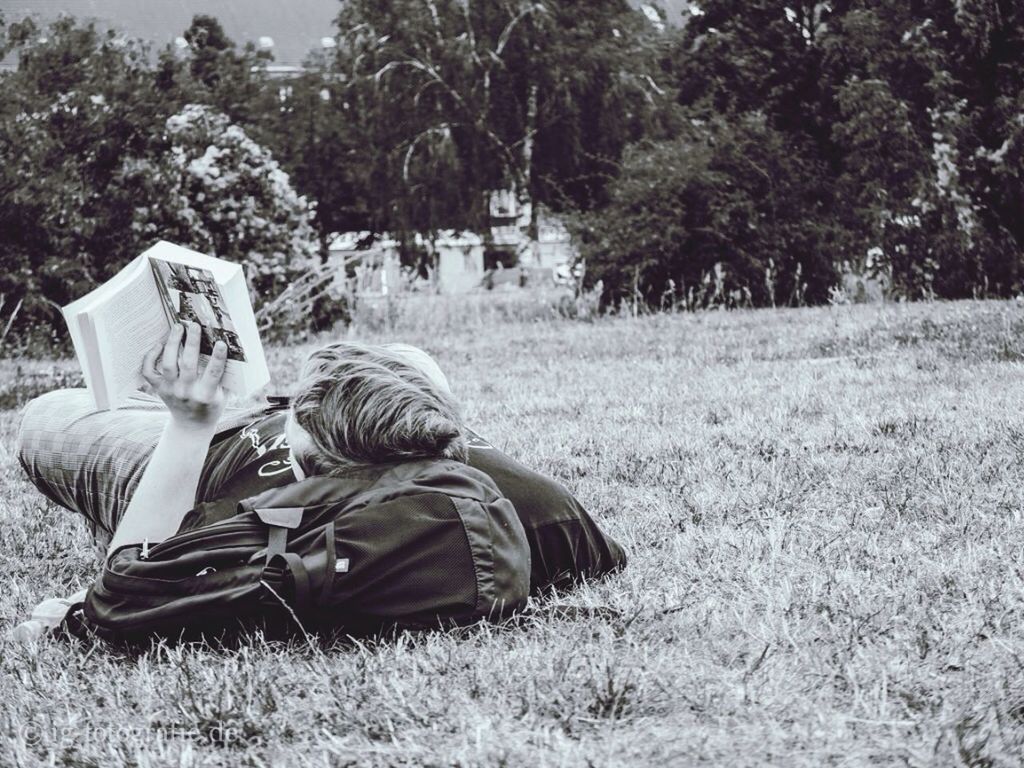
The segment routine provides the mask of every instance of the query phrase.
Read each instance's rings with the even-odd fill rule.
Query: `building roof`
[[[248,42],[259,44],[261,37],[273,40],[274,65],[280,67],[299,67],[310,51],[322,46],[322,38],[334,36],[334,21],[341,8],[341,0],[0,0],[0,13],[8,23],[30,17],[45,25],[62,15],[71,15],[78,19],[94,21],[99,27],[116,29],[131,37],[149,41],[159,48],[172,43],[190,26],[193,15],[204,14],[217,18],[230,38],[241,47]],[[5,66],[13,66],[13,61],[4,61]]]

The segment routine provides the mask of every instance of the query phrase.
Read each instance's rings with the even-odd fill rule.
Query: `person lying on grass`
[[[485,497],[489,489],[511,502],[522,537],[521,551],[508,553],[508,569],[524,569],[532,595],[607,573],[625,564],[623,550],[601,531],[566,489],[513,460],[461,425],[446,377],[427,353],[407,345],[330,344],[310,355],[290,404],[281,397],[253,409],[225,408],[219,381],[224,365],[224,349],[218,345],[205,372],[198,371],[198,330],[175,327],[163,347],[152,350],[144,362],[144,373],[156,396],[139,394],[120,410],[95,412],[85,390],[61,390],[41,396],[26,407],[19,434],[19,460],[32,482],[51,500],[86,517],[97,541],[108,543],[108,568],[121,551],[139,552],[184,530],[198,530],[236,517],[243,501],[283,492],[298,494],[317,476],[347,477],[348,485],[379,487],[395,481],[380,470],[419,461],[427,475],[441,467],[466,477]],[[28,634],[56,624],[77,597],[42,605]],[[401,505],[393,515],[395,530],[403,527]],[[461,587],[453,577],[451,591]]]

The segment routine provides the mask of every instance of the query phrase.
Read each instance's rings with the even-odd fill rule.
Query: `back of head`
[[[342,472],[353,467],[424,458],[448,458],[465,461],[466,448],[461,417],[454,399],[421,370],[392,349],[349,342],[339,342],[320,349],[310,355],[303,369],[292,403],[294,419],[310,436],[314,448],[311,455],[298,457],[307,473],[326,474]]]
[[[396,342],[390,342],[381,345],[383,349],[396,353],[398,357],[411,364],[427,377],[432,383],[444,392],[451,395],[451,388],[447,378],[433,358],[423,350],[408,344]]]

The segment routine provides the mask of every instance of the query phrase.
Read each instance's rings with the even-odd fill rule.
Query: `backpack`
[[[135,641],[153,637],[177,638],[217,636],[241,628],[259,626],[272,635],[327,629],[362,634],[392,629],[417,629],[501,619],[524,606],[529,588],[530,558],[525,533],[514,509],[486,475],[454,460],[429,460],[378,467],[338,477],[317,476],[240,501],[234,517],[208,525],[194,509],[175,536],[152,546],[128,545],[113,552],[78,610],[73,610],[66,625],[76,635],[91,634],[109,640]]]

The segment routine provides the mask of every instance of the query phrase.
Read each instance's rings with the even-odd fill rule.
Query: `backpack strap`
[[[281,582],[288,580],[291,586],[295,612],[299,617],[308,616],[313,603],[312,598],[310,576],[301,557],[294,553],[285,552],[271,557],[264,569],[264,573],[280,574],[279,578]]]
[[[275,556],[285,554],[287,545],[287,540],[288,528],[271,525],[268,531],[268,544],[266,552],[265,563],[268,565]]]
[[[266,413],[284,410],[290,408],[290,397],[285,395],[269,395],[266,397],[267,403]]]
[[[325,539],[324,546],[326,557],[323,583],[320,595],[321,602],[326,603],[330,596],[333,586],[337,563],[337,555],[335,545],[335,522],[332,518],[324,527],[324,535]]]
[[[276,583],[284,583],[288,580],[292,588],[294,607],[299,616],[307,615],[312,605],[312,600],[309,574],[301,557],[294,553],[287,552],[287,541],[288,531],[300,527],[305,509],[301,507],[283,507],[279,508],[256,508],[252,510],[258,518],[268,526],[268,543],[263,573],[263,579]]]

